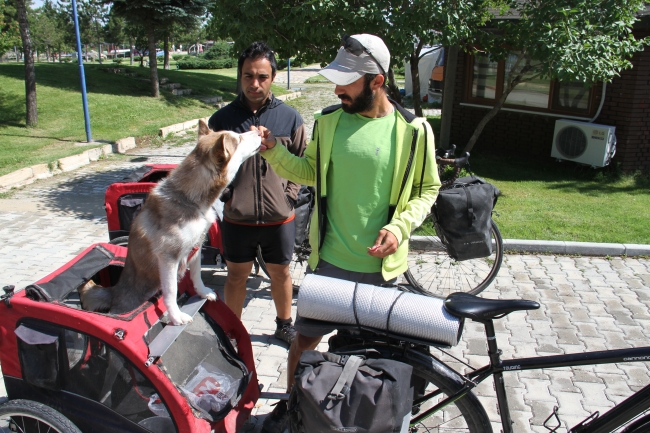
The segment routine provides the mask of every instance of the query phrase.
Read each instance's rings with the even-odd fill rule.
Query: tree
[[[39,50],[46,52],[46,58],[49,63],[51,55],[51,48],[56,48],[61,46],[64,41],[64,36],[63,32],[65,27],[59,25],[59,21],[57,16],[57,12],[49,1],[46,1],[43,6],[35,11],[31,27],[31,31],[34,43]]]
[[[25,0],[15,0],[17,19],[19,24],[22,43],[24,56],[25,72],[26,106],[26,126],[31,127],[36,126],[38,122],[36,92],[36,82],[32,44]]]
[[[104,28],[107,22],[109,10],[107,6],[100,0],[77,0],[80,24],[84,31],[84,35],[90,40],[96,41],[96,43],[98,54],[98,60],[101,65],[102,61],[102,46],[105,33]]]
[[[0,0],[0,56],[11,49],[15,46],[21,44],[19,24],[16,18],[16,10],[9,2],[9,0]]]
[[[501,2],[494,0],[411,0],[407,2],[403,0],[322,0],[317,3],[309,0],[296,0],[289,2],[282,0],[246,0],[235,2],[228,0],[216,0],[207,33],[221,38],[232,37],[236,42],[236,50],[242,50],[249,43],[257,39],[266,40],[282,58],[296,56],[299,61],[324,63],[331,61],[339,47],[343,34],[372,33],[382,38],[391,52],[393,66],[407,58],[411,63],[414,94],[419,95],[419,73],[417,67],[420,58],[424,55],[423,48],[436,42],[455,43],[471,33],[471,29],[482,25],[489,16],[488,10]],[[388,72],[392,97],[400,99],[392,69]],[[419,98],[414,98],[416,114],[422,115]]]
[[[150,75],[152,96],[159,97],[159,88],[156,52],[157,31],[164,31],[173,23],[194,25],[198,17],[205,14],[209,0],[112,0],[112,8],[116,15],[124,17],[129,21],[143,26],[146,31],[148,42]],[[108,0],[103,0],[107,4],[111,2]]]
[[[498,113],[509,95],[517,85],[540,77],[558,80],[562,82],[580,81],[588,85],[598,82],[609,82],[623,70],[632,67],[630,59],[635,52],[640,51],[649,43],[648,39],[636,40],[631,33],[637,12],[644,7],[644,2],[636,0],[519,0],[510,2],[509,8],[496,15],[495,25],[483,27],[466,39],[465,50],[472,52],[488,53],[491,60],[501,60],[510,57],[502,95],[491,110],[481,119],[465,148],[467,152],[471,151],[486,124]],[[514,19],[497,20],[502,17],[509,17]]]

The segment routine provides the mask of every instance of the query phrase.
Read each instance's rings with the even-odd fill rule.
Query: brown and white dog
[[[152,189],[141,211],[134,221],[129,236],[128,251],[123,271],[117,285],[108,288],[87,285],[80,290],[82,304],[85,309],[93,311],[107,311],[117,314],[133,311],[161,290],[170,321],[175,325],[185,324],[192,320],[190,316],[181,312],[177,304],[177,283],[189,265],[190,277],[199,296],[216,301],[216,294],[204,285],[201,279],[200,251],[195,253],[188,262],[188,257],[194,247],[200,247],[208,228],[215,220],[215,213],[211,206],[234,177],[243,161],[257,153],[261,144],[261,137],[257,131],[240,134],[228,131],[212,132],[204,122],[200,120],[197,146],[169,176]]]

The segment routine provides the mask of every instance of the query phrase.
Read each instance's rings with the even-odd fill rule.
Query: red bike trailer
[[[107,189],[105,195],[105,206],[109,237],[110,241],[126,246],[124,242],[118,241],[129,235],[131,224],[139,212],[150,191],[158,182],[166,177],[178,164],[147,164],[137,169],[125,177],[122,181],[111,184]],[[205,266],[220,265],[225,263],[222,256],[223,247],[221,234],[217,220],[210,227],[201,251],[201,264]]]
[[[166,309],[159,294],[135,310],[122,316],[81,310],[77,289],[90,281],[103,286],[114,286],[123,268],[127,249],[116,245],[102,243],[92,245],[64,266],[21,291],[14,292],[8,287],[0,305],[0,360],[9,402],[27,400],[45,405],[59,412],[78,428],[64,431],[90,433],[136,432],[179,433],[238,432],[245,422],[260,395],[250,337],[241,322],[222,301],[207,302],[196,295],[188,274],[178,283],[180,308],[195,318],[186,326],[166,326]],[[226,406],[210,406],[217,395]],[[197,378],[200,373],[208,370],[210,374]],[[213,400],[202,400],[206,396]]]

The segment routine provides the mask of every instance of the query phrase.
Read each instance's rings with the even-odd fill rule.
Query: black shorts
[[[295,220],[286,223],[276,225],[254,226],[236,224],[225,221],[221,221],[222,236],[225,260],[235,263],[244,263],[253,261],[257,255],[257,246],[261,246],[262,257],[266,263],[282,265],[290,264],[292,258],[295,239]]]

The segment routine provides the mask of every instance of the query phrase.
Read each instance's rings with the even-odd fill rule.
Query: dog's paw
[[[200,291],[197,290],[197,293],[203,298],[208,300],[209,301],[215,301],[217,300],[217,296],[215,292],[209,288],[205,287],[205,289]]]
[[[169,318],[172,325],[184,325],[189,323],[193,321],[193,320],[192,316],[182,312],[179,310],[180,311],[172,313],[170,310]]]

